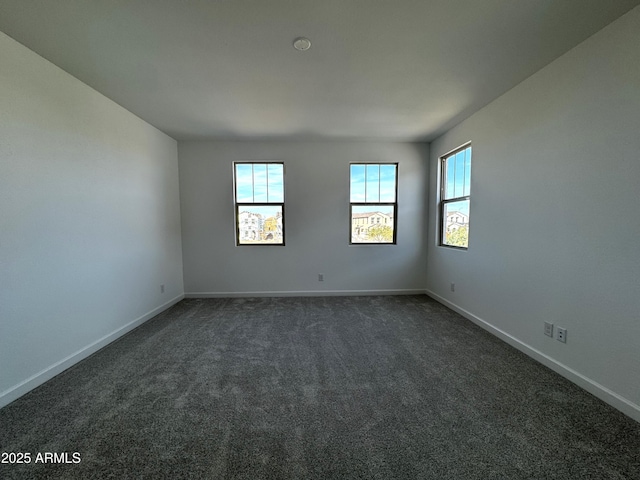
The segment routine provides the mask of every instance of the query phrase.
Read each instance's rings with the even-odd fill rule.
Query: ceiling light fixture
[[[302,37],[298,37],[293,41],[293,45],[295,49],[300,51],[304,51],[308,50],[311,46],[311,42],[308,38]]]

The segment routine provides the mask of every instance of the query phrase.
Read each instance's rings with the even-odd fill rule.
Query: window
[[[469,226],[470,191],[471,157],[472,150],[470,145],[466,145],[448,154],[441,158],[441,180],[440,225],[440,245],[465,249],[468,248]]]
[[[284,245],[284,164],[280,162],[261,163],[247,162],[235,162],[234,167],[236,229],[236,245]]]
[[[397,182],[397,164],[373,164],[355,163],[350,165],[350,244],[396,244]]]

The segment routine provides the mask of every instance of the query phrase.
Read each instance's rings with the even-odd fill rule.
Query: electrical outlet
[[[558,327],[557,330],[557,337],[556,337],[558,341],[565,343],[567,342],[567,330],[564,328]]]
[[[319,282],[323,282],[324,280],[324,274],[320,273],[318,275],[318,280]]]
[[[451,282],[450,287],[451,292],[455,292],[455,283],[452,283]]]
[[[544,334],[550,337],[553,337],[553,323],[548,322],[544,322]]]
[[[165,286],[166,285],[162,284],[160,286],[160,292],[163,293],[165,292]]]

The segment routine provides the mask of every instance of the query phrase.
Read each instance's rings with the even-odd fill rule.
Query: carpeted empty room
[[[64,479],[378,480],[640,480],[640,71],[640,0],[193,0],[0,0],[0,480]]]
[[[80,463],[0,465],[1,478],[179,478],[296,479],[361,478],[392,479],[640,479],[640,425],[553,372],[425,295],[390,296],[186,299],[0,411],[0,443],[3,452],[78,452]]]

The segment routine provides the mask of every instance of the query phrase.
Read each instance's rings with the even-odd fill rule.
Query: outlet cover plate
[[[561,342],[566,343],[567,341],[567,330],[564,328],[558,327],[557,330],[557,340]]]

